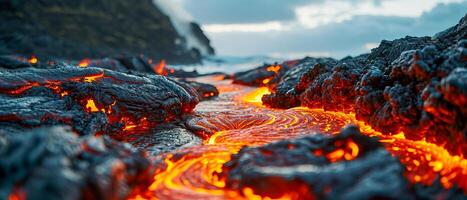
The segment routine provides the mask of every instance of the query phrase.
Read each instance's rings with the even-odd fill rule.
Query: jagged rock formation
[[[50,0],[36,1],[14,0],[0,0],[0,55],[11,54],[17,54],[25,56],[36,55],[42,60],[49,59],[70,59],[77,60],[85,58],[100,58],[124,54],[134,56],[143,54],[156,60],[165,59],[171,63],[191,63],[200,62],[201,56],[199,49],[187,47],[186,39],[179,34],[167,16],[150,0],[127,1],[123,0],[84,0],[80,1],[68,0]],[[193,25],[193,36],[198,37],[212,54],[213,50],[205,35]]]
[[[79,137],[65,127],[55,127],[51,128],[37,129],[33,131],[10,135],[0,129],[0,199],[37,199],[60,200],[65,199],[69,200],[76,199],[126,199],[134,192],[150,184],[153,176],[153,168],[151,163],[144,153],[138,152],[129,145],[114,141],[108,137],[97,137],[93,136]]]
[[[357,127],[347,127],[339,134],[332,136],[327,136],[323,134],[315,134],[301,138],[290,140],[285,140],[257,147],[243,147],[238,154],[233,155],[230,161],[224,164],[221,176],[225,178],[228,188],[241,191],[244,195],[248,188],[253,190],[255,194],[272,198],[287,197],[293,199],[417,199],[421,198],[432,199],[439,197],[446,199],[464,198],[463,192],[457,189],[445,190],[441,189],[439,183],[429,187],[418,185],[409,189],[409,185],[403,175],[403,168],[399,161],[388,152],[376,139],[365,136],[360,133]]]
[[[451,152],[457,155],[467,155],[467,123],[467,114],[466,110],[467,102],[467,72],[467,15],[455,26],[438,34],[432,38],[426,37],[417,38],[413,37],[407,37],[392,41],[383,41],[380,46],[370,53],[355,57],[348,57],[338,61],[330,59],[321,60],[306,58],[299,64],[283,74],[279,74],[273,79],[279,79],[278,83],[268,84],[273,94],[262,96],[263,103],[269,107],[286,108],[302,105],[312,108],[321,108],[334,111],[355,112],[358,119],[363,120],[379,131],[396,134],[402,131],[408,139],[418,140],[423,139],[446,147]],[[258,80],[262,80],[261,73],[257,73]]]

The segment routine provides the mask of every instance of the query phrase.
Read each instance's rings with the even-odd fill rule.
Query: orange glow
[[[205,97],[211,97],[215,95],[215,93],[213,92],[209,92],[211,93],[206,93],[202,95]]]
[[[352,140],[348,140],[345,147],[339,148],[327,154],[326,157],[330,162],[334,162],[343,161],[343,159],[347,160],[348,161],[357,158],[359,152],[359,148],[357,144]],[[322,151],[319,151],[319,153],[315,151],[315,155],[320,154],[322,154]]]
[[[267,78],[263,80],[262,83],[265,84],[269,83],[270,82],[272,78]]]
[[[151,199],[273,199],[269,197],[259,195],[253,188],[245,187],[238,191],[233,191],[226,189],[226,182],[217,174],[222,172],[222,165],[229,160],[231,155],[236,153],[244,146],[252,146],[263,145],[274,141],[299,137],[312,132],[323,132],[330,135],[338,133],[340,129],[348,124],[355,124],[359,126],[362,133],[369,136],[378,138],[394,156],[397,156],[406,169],[405,175],[411,183],[431,184],[440,175],[442,186],[449,188],[456,184],[465,191],[467,191],[467,159],[457,155],[452,155],[440,145],[429,143],[424,140],[416,141],[406,139],[403,132],[392,135],[385,135],[375,130],[363,122],[356,119],[353,113],[332,112],[321,109],[312,109],[301,107],[283,110],[257,106],[261,101],[261,97],[270,91],[265,87],[252,90],[247,86],[231,85],[229,81],[217,81],[216,86],[224,89],[219,98],[210,102],[201,102],[196,109],[206,122],[197,124],[213,132],[212,136],[206,138],[202,145],[183,149],[171,154],[162,155],[165,166],[158,168],[153,182],[146,192],[139,194],[138,198]],[[360,148],[355,141],[349,139],[334,143],[336,150],[329,152],[318,150],[312,152],[317,156],[324,156],[332,162],[359,159]],[[297,199],[307,195],[307,188],[303,190],[296,190],[289,193],[283,194],[284,199]]]
[[[67,91],[64,91],[60,93],[60,96],[63,97],[69,94]]]
[[[268,88],[266,87],[261,87],[251,92],[246,94],[243,98],[242,100],[246,102],[258,104],[262,104],[262,100],[261,99],[263,95],[270,94],[270,92]]]
[[[19,87],[13,90],[8,91],[6,92],[13,95],[17,95],[21,94],[30,89],[33,87],[40,86],[40,84],[36,82],[32,82],[30,83],[29,83],[25,85]]]
[[[168,72],[166,68],[166,64],[165,60],[161,60],[158,64],[153,66],[153,69],[156,74],[165,76],[169,73]]]
[[[90,65],[91,60],[86,58],[86,59],[81,60],[78,65],[78,66],[83,68],[88,67],[89,63]]]
[[[88,76],[84,77],[84,82],[86,82],[90,83],[95,81],[103,77],[104,75],[104,73],[99,73],[101,74],[91,75],[93,76]]]
[[[26,194],[21,190],[16,188],[9,194],[8,199],[9,200],[25,200],[26,198]]]
[[[138,125],[126,125],[123,130],[126,131],[135,129],[137,126]]]
[[[275,74],[279,73],[280,68],[281,70],[281,65],[272,65],[268,67],[267,66],[267,71],[270,71],[275,73]]]
[[[86,106],[85,106],[88,111],[91,112],[99,112],[99,110],[96,105],[93,99],[87,99],[86,102]]]
[[[33,55],[28,59],[28,62],[31,64],[36,64],[38,61],[37,57]]]

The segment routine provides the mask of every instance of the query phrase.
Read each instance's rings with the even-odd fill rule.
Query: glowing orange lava
[[[388,150],[400,159],[406,168],[406,175],[412,183],[419,183],[431,184],[439,176],[444,187],[448,188],[456,184],[467,192],[467,162],[465,158],[449,154],[443,147],[424,141],[414,141],[406,139],[403,132],[391,136],[381,134],[361,121],[356,120],[355,115],[351,113],[334,112],[300,107],[284,110],[272,109],[261,106],[261,96],[270,92],[267,88],[252,89],[244,86],[232,85],[227,81],[219,81],[215,84],[220,88],[231,87],[235,89],[224,89],[218,98],[214,100],[201,102],[196,109],[197,114],[206,119],[206,127],[215,133],[205,140],[203,145],[184,149],[160,157],[166,165],[158,168],[153,182],[146,192],[137,195],[132,199],[261,199],[266,200],[272,198],[257,195],[252,188],[245,188],[240,192],[225,189],[225,181],[216,175],[222,171],[222,165],[230,159],[231,155],[236,153],[244,146],[254,146],[266,144],[274,141],[293,138],[320,132],[331,134],[337,134],[346,124],[354,124],[359,125],[361,132],[369,136],[377,136],[386,145]],[[338,144],[340,148],[325,155],[330,161],[351,160],[357,157],[359,152],[359,147],[354,141],[348,140],[344,143]],[[294,192],[285,195],[280,199],[295,199]],[[200,81],[215,83],[215,81],[204,78]],[[324,152],[313,152],[317,155]]]
[[[266,87],[261,87],[255,90],[250,92],[243,96],[242,100],[246,102],[258,104],[262,104],[262,100],[261,99],[263,95],[270,94],[270,92],[268,88]]]
[[[281,68],[281,66],[279,65],[272,65],[268,67],[267,66],[267,71],[271,71],[277,74]]]
[[[28,62],[31,64],[36,64],[38,61],[37,57],[33,55],[28,59]]]
[[[88,67],[89,63],[90,65],[91,60],[89,59],[84,59],[80,61],[78,65],[78,66],[83,68]]]
[[[168,72],[166,68],[166,64],[165,60],[161,60],[159,63],[153,66],[153,69],[155,73],[161,75],[165,76],[169,73]]]
[[[86,106],[85,104],[86,109],[90,112],[99,112],[99,110],[96,105],[93,99],[87,99],[86,102]]]

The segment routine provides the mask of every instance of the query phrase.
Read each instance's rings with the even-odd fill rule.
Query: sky
[[[285,58],[299,58],[305,56],[326,56],[339,58],[349,55],[358,55],[369,51],[380,43],[382,39],[391,40],[403,37],[407,35],[416,36],[430,36],[454,25],[467,13],[467,0],[170,0],[176,5],[183,18],[190,19],[199,23],[204,31],[208,36],[218,55],[239,56],[261,55]]]

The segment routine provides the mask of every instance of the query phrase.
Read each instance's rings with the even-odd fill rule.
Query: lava
[[[78,66],[83,68],[88,67],[91,62],[91,60],[87,58],[82,60],[81,60],[78,65]]]
[[[161,75],[166,76],[168,73],[166,66],[166,64],[165,60],[161,60],[158,64],[153,65],[153,69],[155,73]]]
[[[223,93],[215,100],[200,103],[196,109],[197,113],[202,116],[203,120],[198,121],[198,125],[205,128],[204,135],[208,135],[205,140],[203,145],[184,149],[162,156],[158,159],[164,164],[156,172],[153,183],[144,193],[136,195],[133,199],[271,199],[270,197],[257,195],[251,188],[243,188],[242,192],[227,190],[225,181],[217,175],[222,171],[222,165],[230,160],[232,154],[236,153],[244,146],[252,146],[263,145],[274,141],[299,137],[314,131],[335,134],[343,127],[348,124],[356,124],[365,135],[379,137],[381,141],[393,155],[398,157],[405,166],[406,170],[406,177],[413,183],[431,184],[437,177],[441,177],[441,182],[445,188],[449,188],[456,184],[465,191],[467,191],[467,184],[464,180],[467,176],[467,159],[456,155],[452,155],[443,147],[424,141],[415,141],[406,139],[402,133],[391,135],[385,135],[374,130],[363,122],[356,120],[354,113],[331,112],[320,109],[312,109],[300,107],[284,110],[272,109],[261,106],[261,96],[270,92],[264,87],[253,90],[249,87],[232,85],[225,81],[217,81],[215,85],[222,89]],[[341,148],[325,155],[330,161],[351,160],[358,156],[359,148],[351,139],[344,143],[338,144]],[[279,199],[294,199],[293,195],[286,195]],[[313,152],[318,155],[323,152]],[[216,81],[210,79],[211,83]]]
[[[33,55],[28,59],[28,62],[31,64],[36,64],[38,61],[37,57]]]
[[[275,72],[273,73],[278,74],[280,69],[281,69],[281,66],[279,65],[272,65],[266,68],[267,71]]]

